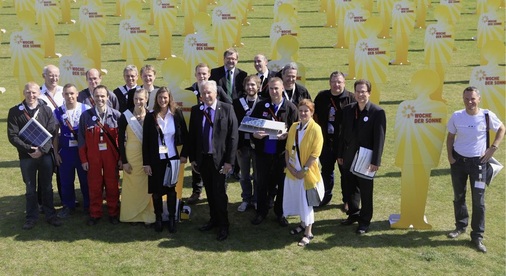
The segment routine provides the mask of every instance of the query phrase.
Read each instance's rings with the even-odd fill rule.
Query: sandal
[[[290,235],[295,235],[300,233],[304,231],[305,231],[305,227],[301,226],[303,225],[298,225],[297,227],[291,230],[290,231]]]
[[[315,236],[310,236],[304,235],[302,239],[298,242],[298,246],[304,247],[307,246],[314,237]]]

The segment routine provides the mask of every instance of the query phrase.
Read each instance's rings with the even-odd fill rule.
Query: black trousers
[[[348,215],[358,215],[359,219],[358,221],[360,226],[369,226],[371,220],[373,215],[373,180],[369,180],[358,177],[351,173],[348,168],[346,171],[346,181],[345,185],[347,186],[346,190],[350,192],[348,205],[349,207]]]
[[[208,154],[203,154],[202,163],[200,167],[200,171],[203,183],[207,196],[210,213],[210,223],[221,228],[226,228],[227,230],[229,226],[228,213],[228,197],[226,193],[226,186],[225,175],[220,173],[215,167],[214,161],[212,155]]]
[[[285,161],[284,154],[272,154],[258,153],[257,151],[256,156],[257,182],[258,187],[257,202],[257,213],[262,216],[267,216],[270,200],[268,192],[277,187],[277,192],[274,207],[274,213],[279,217],[283,216],[283,210],[282,206],[283,202],[284,182],[285,175],[284,171],[285,165]]]
[[[168,161],[167,159],[163,159],[158,163],[153,165],[151,169],[156,170],[156,177],[162,177],[158,179],[159,185],[157,188],[152,190],[153,205],[156,218],[157,221],[161,221],[163,212],[163,203],[162,199],[163,195],[167,195],[167,207],[169,214],[169,218],[174,218],[176,213],[176,198],[177,200],[176,194],[175,187],[167,187],[162,185],[163,177]]]

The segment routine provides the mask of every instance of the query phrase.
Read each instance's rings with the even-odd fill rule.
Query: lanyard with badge
[[[103,120],[105,121],[106,113],[106,112],[104,112],[104,118],[100,118],[97,116],[93,116],[92,119],[99,127],[101,129],[100,134],[99,150],[102,151],[107,150],[107,142],[104,142],[103,135],[105,133],[107,137],[118,153],[119,153],[119,149],[116,143],[114,142],[115,140],[105,128],[104,124],[100,121]]]
[[[58,108],[62,114],[61,117],[64,121],[67,127],[71,133],[71,139],[69,139],[69,147],[75,147],[78,145],[78,141],[76,139],[77,135],[70,121],[66,112],[66,110],[64,110],[63,106],[62,106]]]
[[[47,89],[44,94],[45,94],[45,95],[54,107],[55,109],[59,107],[58,106],[52,97],[48,92]]]
[[[277,117],[277,114],[279,110],[282,103],[280,103],[273,111],[274,104],[270,105],[272,104],[266,103],[266,107],[267,107],[269,112],[275,121],[280,121],[280,118]]]
[[[27,109],[24,105],[23,103],[19,108],[19,109],[23,111],[25,116],[27,120],[30,120],[32,118],[26,110]],[[37,116],[40,110],[40,109],[37,108],[37,109],[33,117],[33,119],[36,119]]]
[[[169,160],[168,152],[168,148],[165,142],[163,131],[158,123],[156,115],[153,112],[153,115],[155,122],[158,134],[159,134],[160,142],[161,140],[162,145],[159,145],[159,154],[165,154],[167,160]]]

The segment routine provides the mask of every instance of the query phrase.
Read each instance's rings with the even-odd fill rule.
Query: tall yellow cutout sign
[[[44,41],[45,58],[60,57],[61,55],[55,52],[55,28],[58,24],[59,16],[59,8],[57,0],[45,0],[43,1],[36,1],[36,19],[38,24],[41,28]]]
[[[277,42],[281,37],[286,35],[297,36],[300,32],[299,26],[298,26],[294,7],[289,4],[282,4],[278,10],[278,17],[279,21],[274,22],[271,26],[270,33],[271,59],[279,59],[280,55],[277,50]]]
[[[482,14],[479,18],[478,23],[478,32],[477,36],[478,48],[482,48],[488,41],[493,40],[505,41],[504,20],[504,11],[498,10],[500,4],[500,0],[489,0],[486,5],[487,12]],[[480,64],[485,66],[486,61],[482,56]]]
[[[394,65],[407,65],[411,63],[408,60],[409,35],[413,32],[413,28],[415,21],[415,8],[413,3],[405,0],[403,1],[395,2],[392,14],[392,27],[396,50],[396,57],[393,61],[389,62]]]
[[[214,8],[212,14],[212,23],[213,33],[216,39],[216,48],[217,54],[221,56],[226,49],[234,46],[237,36],[241,31],[241,22],[239,17],[229,5],[222,5]]]
[[[334,47],[339,48],[349,48],[347,42],[345,38],[345,28],[344,24],[345,16],[346,12],[354,6],[356,4],[353,4],[351,0],[335,0],[335,5],[337,20],[337,41]]]
[[[346,74],[346,79],[355,79],[355,57],[354,59],[356,41],[357,41],[366,37],[365,29],[365,25],[366,21],[370,14],[368,10],[362,8],[360,4],[355,4],[354,8],[348,10],[345,14],[344,27],[345,25],[345,40],[347,40],[347,44],[349,47],[348,62],[349,68],[347,76]]]
[[[424,216],[431,170],[438,165],[446,132],[447,106],[441,101],[431,100],[431,95],[436,89],[439,83],[439,76],[435,71],[428,69],[416,71],[411,81],[411,86],[418,97],[414,100],[403,101],[399,106],[397,113],[395,125],[395,148],[396,154],[395,165],[401,169],[401,215],[391,215],[389,220],[392,228],[406,229],[412,227],[416,229],[429,229],[433,227],[425,221]]]
[[[71,83],[75,85],[79,91],[88,87],[86,80],[86,71],[94,67],[94,62],[89,58],[85,55],[86,49],[86,39],[82,33],[78,31],[74,31],[69,34],[68,41],[69,47],[72,51],[71,56],[64,56],[60,58],[59,68],[60,70],[60,83],[64,84]]]
[[[438,5],[434,12],[434,16],[438,23],[427,26],[424,43],[425,55],[425,62],[429,67],[429,68],[434,70],[438,73],[440,81],[435,93],[433,93],[431,98],[434,100],[442,101],[443,85],[445,77],[445,69],[451,61],[452,54],[454,46],[454,29],[452,24],[450,24],[450,15],[448,7],[443,5]]]
[[[88,4],[80,7],[79,12],[79,30],[83,33],[87,40],[87,51],[88,57],[94,61],[94,68],[101,68],[101,43],[105,37],[105,29],[106,23],[105,16],[102,5],[100,0],[88,0]]]
[[[22,28],[22,30],[17,32],[13,32],[10,37],[11,63],[12,61],[13,74],[18,80],[18,91],[20,91],[20,96],[24,97],[22,92],[25,84],[30,81],[35,81],[40,79],[44,64],[44,51],[42,46],[43,42],[42,34],[32,29],[35,25],[35,13],[27,11],[23,11],[18,13],[19,24]]]
[[[504,63],[506,49],[504,45],[504,41],[494,40],[490,40],[482,47],[482,54],[487,61],[487,65],[479,66],[474,68],[471,74],[469,84],[478,88],[481,93],[481,99],[482,107],[489,109],[497,115],[503,122],[506,118],[506,68],[503,66],[499,66],[500,63]]]
[[[377,0],[377,5],[379,13],[380,18],[384,19],[383,20],[383,26],[381,31],[378,36],[380,38],[391,38],[390,29],[392,21],[392,13],[393,7],[395,0]]]
[[[388,40],[376,38],[382,28],[382,20],[378,17],[370,17],[366,22],[364,26],[366,35],[368,37],[357,41],[355,49],[355,63],[356,77],[360,79],[367,79],[371,82],[372,86],[370,101],[376,104],[379,104],[381,91],[378,84],[386,82],[387,78],[389,56],[387,55],[388,51]]]
[[[193,34],[188,34],[185,38],[183,52],[184,59],[187,64],[188,79],[191,79],[194,74],[194,70],[198,63],[206,63],[211,68],[216,67],[218,58],[222,54],[218,54],[215,50],[215,41],[211,33],[210,27],[211,23],[211,17],[207,14],[201,12],[194,16],[194,22],[197,32]]]
[[[132,1],[125,6],[125,20],[122,20],[119,25],[119,38],[122,57],[126,59],[126,64],[134,64],[137,68],[141,68],[148,54],[148,49],[150,37],[148,31],[148,23],[138,17],[141,11],[141,6],[139,2]]]
[[[171,57],[172,53],[172,32],[176,27],[177,10],[176,1],[172,0],[160,0],[158,1],[153,1],[153,8],[155,24],[158,30],[159,42],[160,54],[156,59],[161,60]]]

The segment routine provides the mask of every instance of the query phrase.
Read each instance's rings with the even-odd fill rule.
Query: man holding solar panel
[[[57,133],[57,125],[50,107],[47,106],[42,100],[38,99],[40,92],[40,86],[34,82],[30,82],[25,85],[23,93],[24,98],[23,102],[13,107],[9,111],[7,132],[10,143],[17,149],[20,161],[20,167],[23,180],[26,186],[26,219],[23,229],[28,230],[33,228],[37,222],[39,213],[38,208],[37,191],[37,183],[42,195],[42,203],[46,220],[50,224],[54,226],[59,226],[63,224],[57,217],[53,202],[52,177],[54,164],[51,156],[52,140],[53,134]]]

